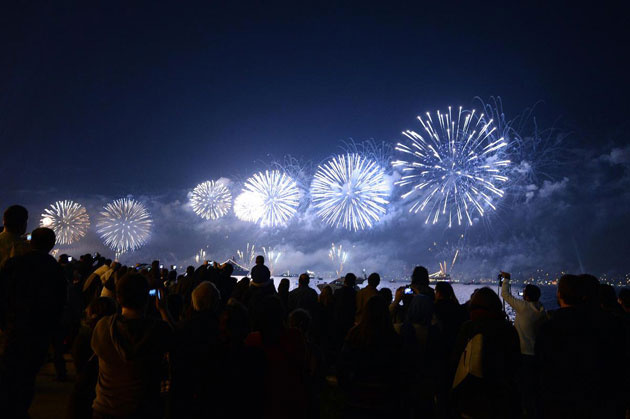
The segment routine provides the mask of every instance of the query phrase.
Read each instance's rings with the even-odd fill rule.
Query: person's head
[[[470,311],[478,310],[482,310],[497,314],[502,313],[502,305],[500,300],[498,296],[491,288],[487,287],[482,287],[484,288],[477,289],[471,297],[470,304]]]
[[[392,289],[385,287],[378,290],[378,295],[382,297],[385,300],[388,305],[392,303],[393,297]]]
[[[115,314],[117,310],[114,300],[108,297],[98,297],[91,302],[86,309],[86,320],[89,326],[93,328],[96,324],[101,318],[106,316]]]
[[[298,308],[291,312],[289,316],[288,323],[289,327],[295,328],[301,331],[304,336],[307,336],[310,330],[311,318],[310,314],[304,309]]]
[[[142,310],[145,308],[149,295],[149,285],[147,279],[143,276],[132,271],[121,278],[116,285],[116,295],[118,303],[124,308],[135,310]]]
[[[566,274],[561,276],[558,282],[557,294],[558,304],[562,307],[566,307],[577,306],[583,303],[583,282],[581,277],[576,275]]]
[[[69,256],[66,254],[61,254],[58,259],[58,263],[62,265],[68,264],[69,262]]]
[[[186,269],[186,276],[188,277],[192,277],[194,275],[195,271],[195,270],[194,266],[188,266]]]
[[[224,264],[221,270],[224,276],[230,277],[232,274],[234,270],[234,266],[230,263],[225,263],[227,264]]]
[[[308,286],[310,282],[310,278],[308,274],[307,273],[303,273],[299,276],[298,281],[298,285],[301,286]]]
[[[252,280],[255,286],[263,286],[270,283],[271,274],[268,268],[263,264],[258,264],[252,268],[251,273]]]
[[[290,282],[288,278],[282,278],[279,284],[278,289],[278,293],[288,293],[290,286]]]
[[[28,212],[24,206],[18,205],[12,205],[6,209],[3,215],[3,220],[4,230],[11,233],[18,235],[22,235],[26,232],[28,217]]]
[[[599,307],[599,280],[595,276],[588,274],[582,274],[578,276],[581,279],[582,295],[583,302],[587,307],[592,309]]]
[[[618,297],[618,302],[626,313],[630,312],[630,288],[625,287],[620,290]]]
[[[324,306],[328,306],[328,305],[333,303],[334,299],[332,287],[329,285],[327,285],[322,288],[318,301]]]
[[[255,261],[256,265],[260,265],[264,264],[265,261],[264,256],[260,255],[257,255]]]
[[[599,303],[601,308],[605,310],[610,311],[619,310],[619,305],[617,302],[617,298],[615,290],[613,286],[606,284],[599,284]]]
[[[105,259],[104,264],[104,265],[111,266],[112,262],[112,260],[110,259]]]
[[[540,288],[535,285],[531,284],[527,284],[524,289],[523,292],[523,297],[525,301],[534,302],[538,302],[540,298],[541,294],[541,292]]]
[[[429,276],[428,271],[425,267],[421,266],[416,266],[413,271],[411,281],[411,285],[422,286],[429,286]]]
[[[456,297],[452,286],[449,282],[445,282],[438,282],[435,286],[435,301],[446,300],[450,300],[458,303],[457,297]]]
[[[347,273],[344,278],[344,285],[348,287],[354,287],[356,284],[356,275],[355,275],[352,273]]]
[[[40,251],[45,253],[49,253],[53,248],[55,246],[56,238],[54,231],[52,229],[41,227],[32,231],[31,236],[31,240],[30,245],[33,250]]]
[[[367,281],[369,286],[371,286],[375,288],[380,284],[380,275],[377,273],[371,273],[368,277]]]
[[[214,311],[218,309],[218,304],[220,300],[220,293],[214,284],[208,281],[203,281],[192,291],[191,297],[193,309],[197,312],[210,311]]]

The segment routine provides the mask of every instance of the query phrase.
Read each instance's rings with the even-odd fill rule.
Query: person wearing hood
[[[99,373],[96,388],[96,397],[93,403],[94,418],[107,417],[161,417],[163,407],[160,398],[160,386],[164,373],[164,357],[168,350],[172,332],[166,321],[144,316],[149,298],[149,285],[147,279],[139,274],[132,272],[120,279],[116,285],[117,300],[122,308],[121,313],[103,317],[97,324],[94,330],[91,342],[92,349],[98,358]],[[159,310],[166,310],[164,304],[159,304]]]
[[[479,418],[513,418],[520,417],[520,401],[517,389],[517,378],[516,374],[520,360],[519,338],[516,329],[511,325],[502,309],[502,305],[498,295],[491,288],[483,287],[474,292],[470,300],[470,320],[462,325],[454,346],[451,362],[455,372],[451,395],[454,410],[459,416]]]
[[[541,291],[537,286],[530,284],[526,285],[523,291],[523,299],[518,299],[511,294],[510,286],[511,274],[501,271],[502,282],[501,291],[501,297],[515,312],[514,324],[519,336],[521,354],[520,383],[523,407],[527,417],[536,417],[537,411],[538,397],[536,393],[538,378],[535,360],[535,340],[541,325],[548,317],[544,307],[539,301]]]

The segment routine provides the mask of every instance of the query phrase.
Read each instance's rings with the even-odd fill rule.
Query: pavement
[[[68,402],[74,385],[75,377],[74,365],[71,359],[70,355],[66,354],[65,358],[68,372],[68,379],[63,382],[55,381],[55,372],[53,362],[48,362],[43,366],[36,379],[35,394],[29,413],[32,419],[50,419],[65,418]]]

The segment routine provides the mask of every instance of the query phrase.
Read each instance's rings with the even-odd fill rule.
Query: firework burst
[[[343,271],[344,264],[347,260],[348,256],[348,252],[342,250],[342,245],[336,246],[333,242],[329,251],[329,257],[333,263],[337,267],[336,271],[337,277],[340,277]]]
[[[206,259],[206,252],[204,249],[200,249],[194,256],[195,262],[196,263],[198,264],[204,262]]]
[[[65,245],[74,243],[84,237],[90,225],[89,217],[84,206],[69,200],[65,200],[52,203],[49,208],[45,209],[40,222],[40,226],[50,228],[55,232],[57,244]]]
[[[215,220],[224,216],[230,210],[232,203],[232,197],[230,192],[226,186],[219,182],[211,181],[206,181],[196,186],[190,194],[190,202],[194,212],[202,218]]]
[[[265,260],[266,264],[270,271],[272,276],[274,272],[274,269],[280,258],[281,252],[273,249],[273,247],[262,247]]]
[[[505,174],[510,161],[505,158],[505,152],[508,142],[504,137],[498,135],[492,119],[485,118],[483,114],[478,115],[475,111],[463,112],[461,106],[454,120],[449,106],[448,113],[436,112],[435,119],[428,112],[425,119],[418,117],[425,132],[406,131],[402,133],[408,139],[408,143],[397,143],[396,150],[409,156],[407,160],[398,160],[391,162],[394,167],[401,168],[402,177],[395,185],[404,186],[412,185],[411,190],[401,195],[402,199],[409,199],[412,203],[409,211],[415,213],[427,211],[425,223],[437,224],[441,216],[447,220],[449,228],[455,222],[460,226],[462,222],[472,225],[474,214],[483,216],[488,208],[496,209],[496,201],[504,196],[503,185],[509,180]]]
[[[118,254],[124,253],[128,251],[132,251],[142,246],[148,239],[152,225],[152,220],[150,214],[142,204],[132,199],[119,199],[107,204],[100,213],[100,218],[97,224],[97,231],[101,236],[105,244]]]
[[[247,243],[245,250],[237,250],[237,262],[244,267],[248,269],[254,265],[254,261],[256,256],[255,251],[255,245]]]
[[[257,173],[246,181],[243,192],[237,198],[235,202],[235,213],[239,219],[259,223],[261,227],[272,227],[285,226],[295,214],[299,205],[300,193],[295,181],[289,176],[276,170]]]
[[[385,171],[373,161],[365,158],[358,154],[352,153],[336,156],[318,167],[311,186],[311,198],[318,215],[328,224],[336,228],[341,227],[354,231],[370,228],[385,214],[390,189],[385,178]]]

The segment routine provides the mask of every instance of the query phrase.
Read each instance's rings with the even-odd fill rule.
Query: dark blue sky
[[[526,5],[480,3],[389,7],[363,3],[343,7],[231,2],[227,5],[138,2],[114,2],[99,6],[89,3],[63,7],[4,1],[0,11],[0,139],[4,156],[2,165],[3,191],[0,201],[3,207],[24,196],[24,191],[51,191],[44,200],[65,196],[145,194],[152,195],[186,189],[208,178],[247,176],[264,160],[289,154],[318,161],[339,150],[340,141],[351,138],[397,141],[403,129],[416,128],[415,115],[452,105],[472,106],[474,97],[502,96],[507,114],[514,115],[541,100],[536,116],[541,127],[555,125],[572,134],[568,146],[596,157],[627,146],[628,85],[627,68],[622,65],[628,39],[621,10],[601,2],[594,7],[536,4]],[[603,176],[615,176],[614,170],[605,167]]]

